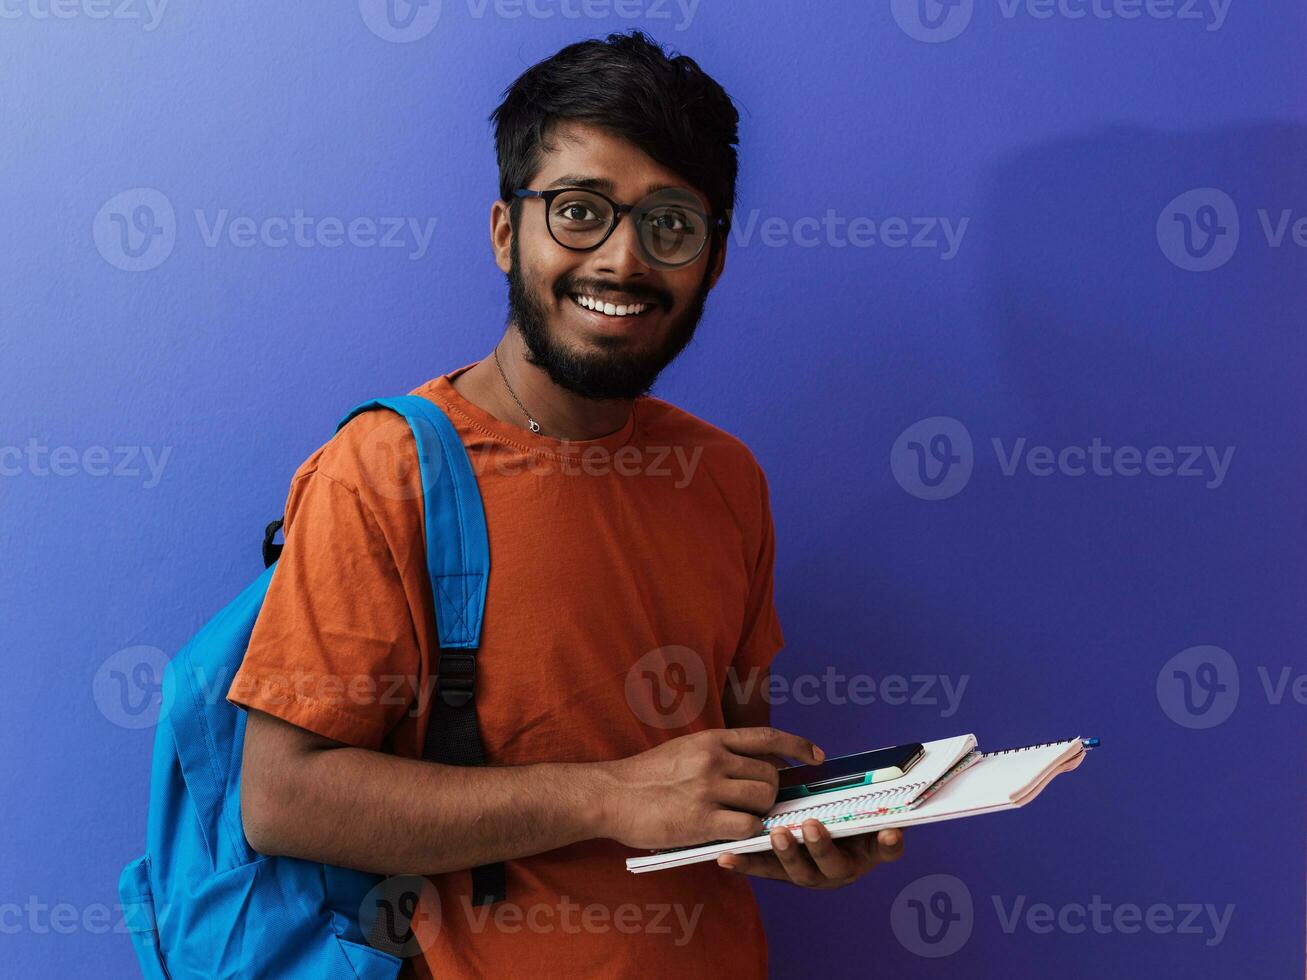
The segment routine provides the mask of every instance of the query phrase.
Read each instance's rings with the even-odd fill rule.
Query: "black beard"
[[[649,393],[662,370],[675,359],[690,342],[702,316],[708,292],[708,271],[712,263],[711,256],[699,289],[684,313],[674,320],[666,339],[660,348],[652,351],[628,352],[623,341],[615,337],[606,350],[580,353],[558,344],[548,330],[548,310],[530,294],[521,275],[517,235],[511,242],[511,266],[508,274],[510,322],[515,325],[526,346],[528,363],[543,368],[555,384],[588,399],[634,399]],[[571,302],[568,281],[562,280],[554,286],[556,298]],[[671,299],[664,295],[654,302],[665,310]],[[622,290],[639,296],[644,290]]]

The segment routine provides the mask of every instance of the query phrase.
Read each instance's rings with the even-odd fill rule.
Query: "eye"
[[[657,231],[684,232],[690,229],[693,224],[688,214],[679,210],[664,209],[651,213],[648,217],[649,224]]]
[[[592,209],[582,203],[569,203],[560,207],[556,212],[561,217],[566,220],[575,221],[597,220],[598,216]]]
[[[553,214],[559,222],[569,227],[592,226],[599,226],[611,219],[610,209],[603,200],[583,192],[573,192],[559,198],[555,203]]]

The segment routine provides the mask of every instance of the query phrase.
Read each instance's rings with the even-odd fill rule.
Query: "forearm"
[[[258,830],[250,842],[261,852],[281,854],[384,874],[436,874],[534,854],[603,835],[603,803],[608,783],[601,764],[544,764],[508,767],[464,767],[440,765],[352,747],[307,750],[291,768],[254,781],[259,786],[257,803],[242,797],[243,810],[258,813],[252,822]]]

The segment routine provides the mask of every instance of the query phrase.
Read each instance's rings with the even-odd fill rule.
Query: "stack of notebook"
[[[723,853],[741,854],[771,850],[769,832],[779,827],[787,827],[796,838],[801,836],[801,823],[814,818],[825,824],[834,838],[863,834],[887,828],[912,826],[1019,807],[1036,797],[1056,774],[1076,769],[1085,757],[1087,740],[1077,738],[988,753],[979,752],[974,734],[924,743],[924,755],[907,774],[889,781],[821,794],[779,803],[763,818],[764,835],[743,840],[718,842],[660,851],[626,861],[628,870],[638,873],[666,869],[713,859]]]

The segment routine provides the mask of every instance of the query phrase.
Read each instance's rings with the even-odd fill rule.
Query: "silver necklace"
[[[510,395],[527,418],[529,428],[532,432],[537,434],[541,432],[541,428],[517,396],[509,383],[502,367],[498,352],[498,346],[495,347],[494,352],[495,361],[501,377]]]

